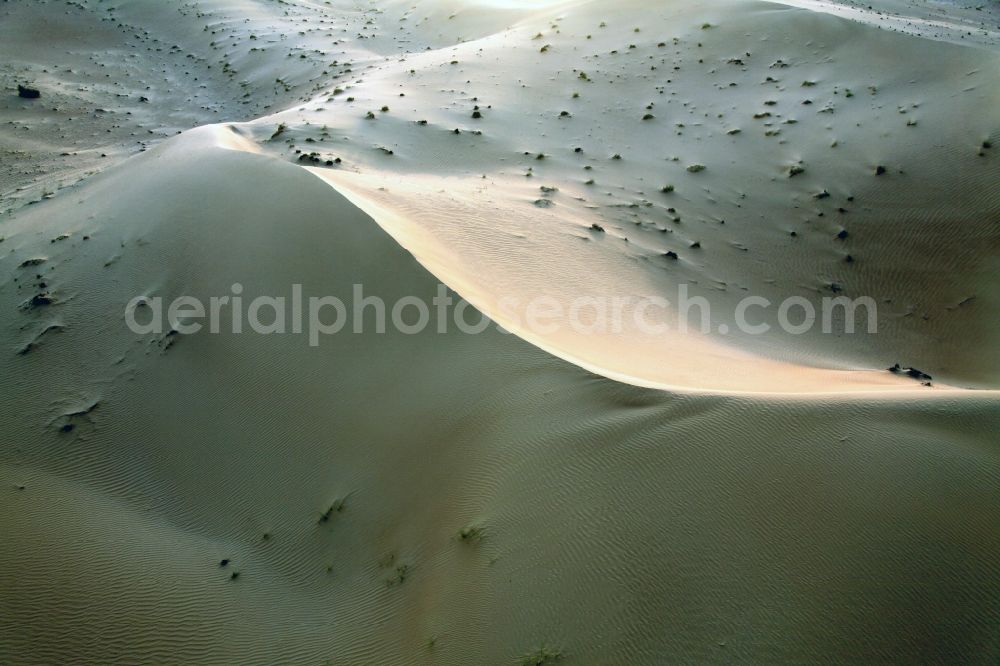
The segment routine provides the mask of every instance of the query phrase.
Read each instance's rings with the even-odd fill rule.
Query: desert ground
[[[704,0],[4,0],[0,6],[0,535],[0,664],[997,664],[1000,656],[1000,5],[992,0]],[[308,330],[182,332],[186,319],[168,315],[165,330],[137,333],[128,323],[137,299],[285,296],[296,284],[306,297],[355,298],[354,285],[390,303],[447,294],[470,304],[465,319],[492,321],[482,332],[423,330],[343,331],[313,343]],[[764,334],[733,325],[732,313],[750,296],[772,302],[870,298],[878,331],[843,332],[844,313],[830,330],[787,331],[774,308],[753,310]],[[620,328],[531,326],[528,302],[623,302]],[[653,310],[656,333],[635,323],[642,299],[683,290],[711,306],[701,330],[677,307]]]

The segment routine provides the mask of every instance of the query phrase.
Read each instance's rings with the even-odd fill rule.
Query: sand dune
[[[995,7],[985,6],[983,34],[954,38],[976,15],[899,3],[875,7],[910,21],[897,32],[856,14],[755,2],[574,2],[276,3],[224,0],[185,4],[93,1],[0,5],[4,83],[32,74],[44,102],[4,99],[3,176],[0,187],[0,518],[0,663],[325,664],[994,663],[1000,653],[1000,494],[996,268],[998,94]],[[386,300],[433,299],[443,283],[511,331],[330,334],[311,347],[308,334],[196,333],[135,333],[126,326],[126,306],[134,297],[233,296],[243,296],[335,296],[350,303],[355,283]],[[546,334],[517,326],[496,299],[668,294],[681,283],[712,302],[713,333]],[[834,286],[849,296],[872,295],[880,304],[876,335],[722,335],[716,329],[743,295],[822,297]],[[933,373],[932,386],[884,370],[897,362]]]
[[[408,226],[409,249],[494,316],[502,296],[551,294],[555,297],[672,294],[682,282],[717,306],[709,337],[649,335],[633,330],[604,336],[567,334],[537,341],[587,364],[648,385],[712,389],[825,391],[881,388],[888,381],[880,371],[901,359],[957,386],[996,387],[997,358],[984,345],[997,304],[995,234],[997,162],[980,148],[1000,133],[996,53],[895,34],[833,16],[763,3],[668,4],[654,11],[635,1],[618,5],[612,22],[600,3],[561,4],[493,35],[378,66],[344,92],[263,120],[259,136],[269,136],[279,121],[290,129],[267,147],[296,159],[295,149],[343,160],[327,175],[385,223],[390,216]],[[794,295],[818,302],[824,295],[872,296],[881,306],[878,336],[795,335],[741,336],[725,317],[748,292],[776,301]],[[768,359],[752,376],[731,371],[750,362],[747,351]],[[663,322],[677,328],[675,313],[666,313]],[[669,250],[681,261],[663,261]],[[591,233],[593,223],[610,233]]]

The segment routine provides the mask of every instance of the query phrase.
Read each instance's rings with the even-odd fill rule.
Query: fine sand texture
[[[998,341],[1000,245],[1000,17],[996,4],[628,0],[621,2],[206,0],[184,2],[0,2],[0,7],[0,408],[0,664],[668,664],[943,663],[996,664],[1000,657],[1000,355]],[[229,296],[238,282],[243,296],[336,296],[350,304],[355,283],[390,303],[413,295],[430,303],[443,283],[507,330],[337,333],[310,347],[308,333],[133,333],[125,323],[131,299]],[[539,333],[496,306],[498,298],[670,295],[682,283],[713,304],[711,332]],[[718,327],[742,296],[872,296],[879,304],[878,334],[722,334]],[[885,370],[896,362],[934,375],[928,383]],[[40,99],[18,98],[18,83],[34,84]]]

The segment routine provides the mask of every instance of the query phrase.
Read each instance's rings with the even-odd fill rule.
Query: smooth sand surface
[[[886,2],[882,11],[909,18],[906,31],[842,12],[754,2],[509,3],[280,3],[221,0],[187,4],[89,1],[0,4],[4,86],[27,79],[43,90],[38,102],[6,97],[0,105],[0,308],[0,583],[0,663],[327,664],[995,663],[1000,656],[1000,474],[997,335],[998,194],[1000,119],[995,6],[980,10],[985,28],[961,42],[975,9]],[[306,334],[135,334],[125,326],[124,308],[132,297],[224,296],[237,281],[248,295],[350,296],[353,283],[388,300],[434,296],[441,281],[504,324],[495,295],[650,295],[689,282],[723,314],[743,295],[872,294],[882,306],[877,336],[672,334],[654,341],[633,330],[605,337],[514,332],[335,335],[310,348]],[[884,371],[895,361],[931,372],[933,387]]]

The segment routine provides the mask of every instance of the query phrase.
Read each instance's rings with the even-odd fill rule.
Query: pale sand
[[[545,649],[568,664],[995,662],[1000,654],[1000,479],[997,338],[997,156],[978,147],[1000,132],[996,51],[988,33],[963,46],[929,33],[899,34],[834,15],[750,2],[615,6],[576,2],[540,9],[385,2],[382,12],[312,3],[293,5],[218,0],[179,9],[166,3],[118,3],[113,24],[103,2],[0,5],[0,32],[29,35],[29,16],[67,12],[65,34],[45,33],[70,60],[88,48],[109,67],[135,68],[132,77],[92,65],[41,77],[47,52],[0,38],[0,50],[36,72],[44,104],[4,100],[2,148],[23,151],[4,164],[0,244],[0,498],[0,663],[155,663],[514,664]],[[502,334],[336,335],[313,350],[300,335],[135,336],[123,324],[123,306],[133,296],[225,295],[236,281],[250,294],[282,295],[299,282],[308,294],[349,296],[353,282],[386,299],[433,295],[439,278],[487,310],[491,294],[649,294],[691,280],[723,311],[742,293],[811,295],[837,280],[848,294],[890,299],[878,336],[674,336],[659,347],[633,332],[607,339]],[[253,118],[299,97],[303,106],[249,123],[199,128],[125,161],[141,131]],[[926,387],[883,370],[894,361],[927,369],[951,387]],[[290,142],[343,162],[302,169]],[[541,185],[558,187],[551,209],[534,206]],[[653,97],[659,70],[676,64],[664,94]],[[670,247],[683,255],[676,269],[653,263]],[[801,159],[807,171],[791,180],[780,169]],[[165,82],[139,74],[162,62]],[[91,107],[115,114],[114,133]],[[597,220],[608,230],[599,238],[586,231]],[[25,306],[44,291],[52,305]],[[468,117],[478,95],[484,118]]]

